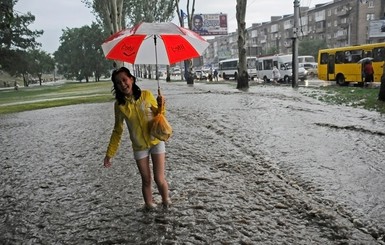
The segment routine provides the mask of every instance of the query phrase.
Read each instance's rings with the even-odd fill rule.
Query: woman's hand
[[[158,108],[163,107],[165,103],[165,99],[162,95],[158,95],[157,98]]]
[[[112,162],[110,157],[106,156],[104,159],[104,167],[107,168],[111,167],[112,166]]]

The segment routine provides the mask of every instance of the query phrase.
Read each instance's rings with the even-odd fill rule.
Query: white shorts
[[[140,151],[134,151],[134,158],[135,160],[139,160],[147,157],[151,154],[161,154],[166,152],[165,146],[165,142],[163,141],[161,141],[161,142],[154,146],[148,149]]]

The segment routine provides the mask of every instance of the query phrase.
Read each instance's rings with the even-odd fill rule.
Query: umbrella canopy
[[[153,23],[143,22],[129,29],[126,29],[116,33],[109,37],[102,45],[103,52],[106,58],[114,60],[118,60],[134,64],[161,64],[170,65],[185,60],[201,56],[209,45],[207,41],[193,31],[180,27],[171,22]]]
[[[356,63],[365,63],[373,60],[373,58],[371,57],[366,57],[361,59]]]

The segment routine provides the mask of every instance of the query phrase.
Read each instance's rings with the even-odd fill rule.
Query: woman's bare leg
[[[153,205],[152,188],[152,184],[151,171],[149,163],[149,156],[145,158],[138,160],[136,160],[139,171],[141,176],[142,182],[142,193],[145,203],[147,207],[151,207]]]
[[[153,165],[154,179],[157,185],[158,189],[159,192],[162,198],[162,202],[167,205],[170,203],[169,198],[169,193],[168,184],[165,177],[165,153],[161,153],[161,154],[151,154]]]

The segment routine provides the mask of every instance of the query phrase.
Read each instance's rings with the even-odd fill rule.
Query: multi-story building
[[[296,38],[301,39],[319,39],[325,41],[328,47],[338,47],[363,44],[368,43],[385,42],[385,29],[381,31],[372,30],[377,27],[382,23],[385,28],[385,0],[336,0],[323,4],[319,4],[312,8],[302,7],[299,10],[299,26]],[[291,53],[294,34],[294,14],[280,16],[272,16],[270,21],[261,23],[254,23],[247,29],[246,52],[248,56],[256,56],[266,54],[273,50],[279,53]],[[204,64],[217,64],[219,60],[238,57],[237,32],[233,32],[225,36],[216,37],[210,40],[210,45],[203,58]]]

